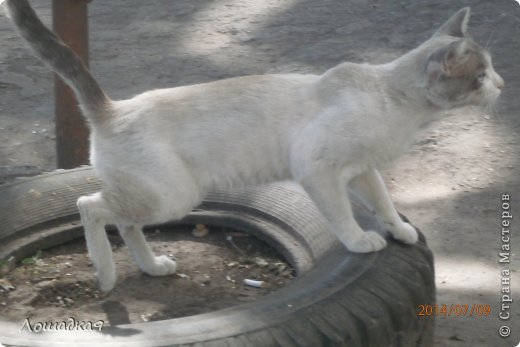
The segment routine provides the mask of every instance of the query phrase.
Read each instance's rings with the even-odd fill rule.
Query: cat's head
[[[471,38],[467,36],[467,28],[470,12],[469,7],[460,10],[456,13],[436,31],[432,37],[422,45],[427,54],[422,64],[423,68],[422,84],[426,89],[428,99],[437,106],[445,109],[467,105],[492,106],[496,101],[504,85],[504,81],[494,70],[489,52],[480,46]]]

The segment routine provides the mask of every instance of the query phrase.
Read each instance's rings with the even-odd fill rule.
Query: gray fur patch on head
[[[426,59],[424,66],[424,71],[426,83],[426,87],[428,91],[430,100],[436,104],[445,108],[460,106],[471,103],[480,103],[475,100],[482,100],[482,103],[487,103],[487,100],[496,99],[486,94],[496,92],[488,88],[484,88],[486,80],[491,76],[496,75],[490,62],[486,57],[487,52],[470,38],[466,37],[461,39],[449,42],[433,50]]]
[[[476,75],[486,69],[486,60],[484,54],[484,50],[470,38],[463,39],[454,41],[434,50],[429,56],[426,61],[425,68],[428,78],[429,83],[435,82],[441,78],[465,78]]]
[[[485,70],[486,66],[486,61],[484,55],[484,50],[471,39],[464,39],[452,43],[447,47],[444,58],[444,64],[446,72],[445,75],[451,78],[465,78],[477,75],[479,73]]]

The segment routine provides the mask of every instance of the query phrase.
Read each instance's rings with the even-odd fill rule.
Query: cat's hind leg
[[[173,153],[166,159],[154,157],[155,153],[150,153],[149,157],[153,159],[154,170],[147,172],[143,168],[151,165],[133,160],[133,166],[125,166],[125,172],[113,169],[103,173],[110,185],[105,194],[105,198],[111,209],[117,217],[112,223],[116,225],[134,261],[143,272],[153,276],[162,276],[175,273],[177,268],[176,262],[165,255],[156,256],[148,244],[142,231],[143,225],[155,225],[174,220],[180,220],[190,212],[194,206],[198,205],[202,201],[199,187],[184,162]],[[175,174],[165,174],[171,171]]]
[[[142,227],[137,225],[118,225],[118,229],[134,260],[142,271],[152,276],[162,276],[175,273],[177,267],[176,262],[165,255],[155,256],[146,241],[142,231]]]
[[[96,270],[96,276],[99,288],[104,292],[110,291],[114,286],[116,282],[116,272],[111,247],[105,229],[105,225],[114,218],[103,197],[103,193],[99,192],[89,196],[82,196],[77,200],[77,204],[80,214],[84,230],[87,247],[92,263]]]
[[[103,192],[99,192],[89,196],[80,197],[77,202],[78,209],[79,209],[84,230],[87,247],[91,260],[96,270],[96,276],[99,288],[104,292],[108,292],[115,286],[116,280],[116,271],[111,248],[105,229],[105,225],[115,223],[117,223],[120,234],[128,247],[132,256],[142,271],[153,276],[161,276],[171,274],[175,272],[177,267],[175,262],[165,255],[155,257],[145,239],[140,226],[133,224],[125,224],[120,221],[127,219],[122,217],[120,204],[114,203],[119,200],[114,198],[113,194],[108,193],[110,199],[106,199]],[[120,213],[113,213],[117,211]]]
[[[376,232],[372,231],[363,231],[356,221],[353,214],[351,204],[348,198],[347,189],[347,183],[339,175],[320,173],[305,178],[301,183],[304,188],[328,222],[330,230],[335,233],[338,238],[350,251],[358,253],[364,253],[376,251],[383,249],[386,245],[386,240]]]
[[[418,235],[413,226],[401,220],[395,208],[382,178],[377,170],[370,170],[351,180],[350,184],[351,188],[362,195],[375,210],[377,216],[385,227],[396,239],[408,244],[412,244],[418,241]]]

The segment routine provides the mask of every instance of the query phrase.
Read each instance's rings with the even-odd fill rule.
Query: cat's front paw
[[[154,258],[153,264],[149,264],[143,271],[148,274],[152,276],[163,276],[175,273],[177,268],[176,262],[165,255],[161,255]]]
[[[386,247],[387,243],[385,239],[380,235],[376,232],[371,231],[363,232],[362,236],[358,239],[353,242],[350,242],[347,248],[351,251],[357,253],[365,253],[378,251]]]
[[[408,223],[402,222],[397,225],[390,228],[390,232],[394,238],[406,244],[415,244],[418,240],[418,235],[414,227]]]

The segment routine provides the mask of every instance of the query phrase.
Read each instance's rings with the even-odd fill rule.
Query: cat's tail
[[[4,1],[6,6],[8,15],[14,23],[22,37],[29,43],[43,61],[47,64],[74,90],[79,102],[85,116],[93,125],[101,123],[108,117],[108,107],[111,101],[101,88],[79,57],[67,46],[63,42],[59,37],[46,27],[41,22],[27,0],[0,0],[0,4]]]

